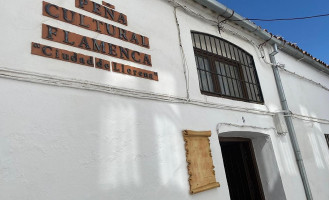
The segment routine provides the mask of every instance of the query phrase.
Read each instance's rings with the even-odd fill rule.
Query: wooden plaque
[[[216,180],[212,157],[210,147],[210,142],[209,138],[211,135],[211,131],[198,131],[184,130],[183,133],[184,140],[185,142],[186,158],[188,165],[189,182],[190,188],[190,193],[193,194],[214,188],[221,186]]]

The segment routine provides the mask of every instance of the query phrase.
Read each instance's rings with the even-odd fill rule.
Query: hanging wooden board
[[[210,143],[209,138],[211,135],[211,131],[198,131],[184,130],[183,132],[184,142],[185,140],[186,159],[188,164],[188,168],[190,189],[190,193],[193,194],[207,190],[215,188],[221,185],[216,181],[215,174],[211,152],[210,147]]]

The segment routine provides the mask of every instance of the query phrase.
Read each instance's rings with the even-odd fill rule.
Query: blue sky
[[[287,21],[267,22],[253,21],[258,25],[277,35],[283,36],[283,38],[291,42],[296,43],[299,47],[313,55],[315,57],[329,64],[329,16],[327,17],[317,18],[305,20]],[[302,17],[329,13],[329,0],[278,0],[274,1],[262,0],[216,0],[246,18],[261,18],[268,19],[279,18]]]

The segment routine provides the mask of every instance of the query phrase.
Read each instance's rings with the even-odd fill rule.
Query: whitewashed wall
[[[42,1],[26,1],[20,0],[6,2],[1,14],[0,25],[6,28],[1,32],[0,81],[0,178],[0,200],[37,199],[57,200],[122,199],[221,199],[230,199],[216,129],[218,123],[229,123],[253,128],[224,127],[219,131],[230,135],[234,132],[253,139],[260,168],[266,199],[276,199],[274,194],[291,199],[301,200],[306,199],[288,136],[278,136],[273,129],[274,125],[270,114],[281,109],[271,68],[261,59],[257,48],[245,40],[226,32],[219,34],[217,28],[178,9],[177,16],[181,30],[182,43],[186,57],[189,74],[190,99],[213,104],[229,109],[220,109],[186,103],[175,103],[170,100],[183,99],[187,96],[183,64],[173,6],[165,0],[114,0],[110,2],[115,5],[117,10],[128,15],[128,27],[113,23],[118,26],[149,37],[151,46],[149,50],[42,16]],[[190,31],[200,31],[221,37],[239,46],[251,54],[254,58],[265,101],[264,105],[241,102],[201,95],[199,88]],[[217,180],[222,187],[194,195],[189,194],[188,178],[185,157],[184,143],[181,132],[185,129],[200,130],[212,130],[211,145]],[[152,56],[153,68],[147,67],[41,39],[41,26],[42,22],[50,25],[147,53]],[[158,72],[159,82],[142,79],[31,55],[31,41],[115,61]],[[74,7],[74,0],[48,0],[52,3],[103,21],[103,19]],[[328,163],[325,159],[324,142],[321,146],[323,168],[322,172],[311,174],[311,181],[328,173]],[[318,186],[329,181],[324,177],[311,189],[318,190],[323,194],[315,194],[318,200],[329,195],[327,190]],[[183,3],[208,17],[214,17],[209,10],[189,1]],[[249,133],[263,134],[272,141],[264,150],[260,144],[264,141]],[[135,98],[136,94],[110,89],[114,87],[144,92],[143,98]],[[238,29],[240,34],[260,44],[261,41]],[[271,154],[271,162],[277,162],[277,166],[269,166],[264,158]],[[317,153],[315,149],[308,159],[316,160]],[[327,113],[321,109],[318,114],[324,118]],[[309,170],[313,166],[311,162],[307,162]],[[229,110],[239,107],[241,111]],[[298,136],[302,140],[310,137]],[[275,185],[283,185],[284,191],[279,187]],[[250,112],[261,111],[258,115]],[[99,85],[91,87],[91,82]]]
[[[290,110],[294,113],[322,119],[329,119],[329,108],[328,104],[329,100],[329,91],[314,83],[310,82],[310,80],[320,84],[329,89],[329,76],[306,64],[282,52],[281,52],[276,56],[278,63],[285,63],[285,69],[295,73],[308,79],[304,79],[280,69],[280,73],[285,91]],[[301,150],[313,195],[315,199],[329,199],[329,195],[326,184],[323,183],[329,183],[329,152],[324,135],[329,133],[329,124],[324,124],[307,121],[303,121],[299,119],[294,119],[294,124],[298,140]]]

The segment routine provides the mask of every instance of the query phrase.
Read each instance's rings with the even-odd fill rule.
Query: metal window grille
[[[200,89],[202,93],[206,95],[217,96],[250,102],[263,103],[263,98],[254,62],[253,57],[245,51],[237,46],[223,39],[203,33],[196,32],[192,32],[192,38],[197,67],[199,78]]]

